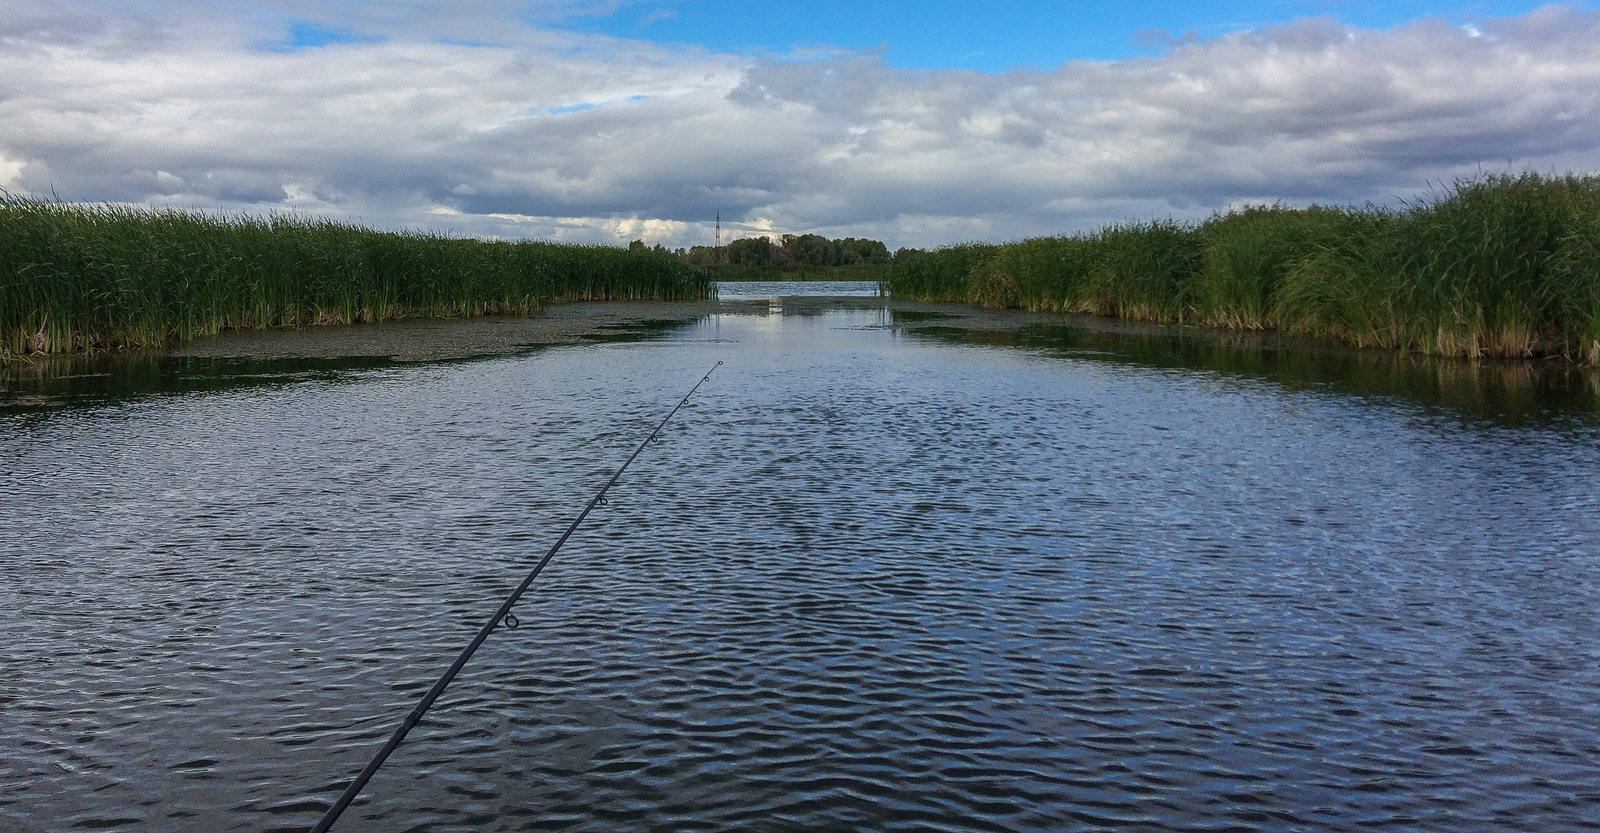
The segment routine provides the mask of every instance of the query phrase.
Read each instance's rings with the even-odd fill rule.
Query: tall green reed
[[[897,297],[975,303],[992,307],[1081,312],[1150,321],[1194,323],[1233,329],[1277,329],[1369,346],[1466,357],[1559,355],[1600,364],[1600,177],[1527,174],[1462,180],[1429,197],[1394,209],[1256,207],[1217,215],[1195,226],[1170,222],[1129,223],[1066,237],[1037,238],[1000,245],[971,244],[896,257],[889,289]]]
[[[1443,355],[1514,357],[1557,355],[1594,361],[1600,316],[1600,253],[1596,244],[1596,218],[1600,218],[1600,179],[1589,177],[1496,176],[1457,183],[1441,193],[1393,212],[1373,211],[1319,238],[1316,247],[1288,269],[1273,309],[1280,326],[1290,331],[1338,338],[1350,343]]]
[[[970,243],[924,251],[901,251],[890,270],[889,289],[897,297],[928,301],[967,302],[990,307],[1081,312],[1134,318],[1149,317],[1182,319],[1188,294],[1187,275],[1195,269],[1199,254],[1194,230],[1168,221],[1112,226],[1087,235],[1036,238],[1000,245]]]
[[[968,278],[973,269],[999,247],[980,243],[947,245],[931,251],[904,250],[896,255],[889,279],[893,294],[902,298],[926,301],[966,301]]]
[[[1295,211],[1278,205],[1250,207],[1213,216],[1199,227],[1203,253],[1193,297],[1202,323],[1230,329],[1273,329],[1272,307],[1279,286],[1289,269],[1314,251],[1318,244],[1345,237],[1347,224],[1362,222],[1361,214],[1341,209],[1315,206]]]
[[[705,272],[658,253],[607,246],[470,240],[419,232],[382,232],[338,222],[279,215],[263,217],[210,215],[191,212],[48,202],[0,193],[0,352],[47,353],[103,348],[155,346],[224,330],[308,324],[367,322],[396,318],[528,313],[551,301],[637,299],[675,300],[707,297],[713,290]]]

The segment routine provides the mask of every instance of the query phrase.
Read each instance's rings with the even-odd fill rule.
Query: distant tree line
[[[788,265],[826,267],[892,263],[893,256],[882,241],[857,238],[830,239],[816,234],[786,234],[776,238],[762,236],[737,239],[724,246],[697,246],[687,249],[668,250],[658,245],[654,248],[660,252],[674,254],[686,264],[694,266],[714,266],[729,265],[782,267]],[[643,241],[634,241],[629,248],[645,248]]]

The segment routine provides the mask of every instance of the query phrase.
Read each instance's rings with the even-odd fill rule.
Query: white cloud
[[[1250,200],[1385,202],[1481,167],[1600,170],[1600,15],[1554,6],[1520,18],[1479,21],[1474,31],[1432,20],[1378,33],[1312,20],[1204,41],[1172,41],[1160,56],[1003,74],[890,70],[871,54],[784,63],[563,32],[512,22],[605,8],[605,4],[436,3],[332,5],[281,1],[251,5],[252,15],[197,3],[182,15],[89,14],[56,4],[19,2],[0,12],[0,184],[68,198],[239,210],[295,209],[390,227],[426,227],[508,238],[708,243],[716,211],[733,230],[877,236],[896,246],[1053,233],[1131,217],[1195,216]],[[385,39],[283,51],[265,50],[301,18]]]
[[[21,177],[25,164],[19,160],[11,159],[0,153],[0,188],[7,189],[15,189],[19,187]]]
[[[643,27],[656,22],[673,19],[677,17],[677,12],[672,9],[667,9],[663,8],[651,12],[641,19],[638,26]]]

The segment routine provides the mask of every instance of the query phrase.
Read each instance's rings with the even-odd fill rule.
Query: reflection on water
[[[15,362],[0,368],[0,415],[58,407],[109,404],[159,394],[193,394],[289,383],[313,379],[332,381],[348,378],[353,372],[395,366],[392,360],[381,358],[344,358],[285,361],[225,358],[172,357],[153,352],[52,357],[46,360]]]
[[[1464,416],[1513,426],[1531,422],[1573,420],[1589,424],[1600,421],[1600,370],[1560,362],[1467,361],[1372,350],[1355,350],[1261,335],[1151,327],[1028,325],[1015,329],[985,330],[951,325],[952,313],[915,309],[858,310],[859,327],[897,330],[937,342],[1022,348],[1075,360],[1174,370],[1204,371],[1271,382],[1290,390],[1323,390],[1352,396],[1382,398],[1440,408]],[[157,353],[102,354],[94,357],[58,357],[44,362],[13,361],[0,367],[0,414],[72,405],[96,404],[158,394],[219,391],[232,388],[277,385],[310,378],[333,380],[349,373],[399,366],[389,358],[239,359],[165,356]],[[773,298],[765,314],[789,318],[837,315],[843,311],[825,297],[852,297],[828,291],[808,295],[804,290],[840,283],[871,287],[871,282],[768,282],[760,285],[803,290],[746,297]],[[632,342],[669,336],[685,327],[677,318],[602,325],[585,339],[596,342]],[[730,282],[741,286],[758,286],[756,282]]]
[[[0,829],[306,830],[598,485],[714,360],[727,362],[637,462],[519,606],[522,629],[496,633],[336,829],[354,831],[708,829],[1057,830],[1071,829],[1578,830],[1600,824],[1600,568],[1600,432],[1579,393],[1539,400],[1551,383],[1502,382],[1526,408],[1465,403],[1449,372],[1410,362],[1370,369],[1366,354],[1294,355],[1225,342],[1031,330],[1012,336],[904,329],[899,315],[869,309],[813,315],[714,315],[646,342],[597,343],[445,365],[224,367],[210,390],[201,365],[153,365],[140,385],[106,382],[75,405],[0,413],[0,669]],[[1538,418],[1430,419],[1439,411]],[[61,397],[42,380],[24,397]]]
[[[870,297],[883,295],[878,281],[717,281],[717,297],[724,300],[793,297]]]
[[[922,326],[919,318],[906,321],[912,333],[948,342],[1043,349],[1065,357],[1141,367],[1212,371],[1246,378],[1268,380],[1292,390],[1317,389],[1364,397],[1384,397],[1454,410],[1466,416],[1518,425],[1529,420],[1573,418],[1592,422],[1600,410],[1600,371],[1559,362],[1470,361],[1401,354],[1385,350],[1354,350],[1253,335],[1209,332],[1114,331],[1065,326],[1034,325],[1011,331],[977,331],[953,327]]]

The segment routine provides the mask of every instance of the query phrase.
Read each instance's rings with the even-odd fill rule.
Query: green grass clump
[[[1550,262],[1550,283],[1565,289],[1549,304],[1548,315],[1559,329],[1589,364],[1600,365],[1600,211],[1591,211],[1572,218]]]
[[[964,300],[991,307],[1078,312],[1127,318],[1182,320],[1188,295],[1187,276],[1194,270],[1199,254],[1193,230],[1168,221],[1112,226],[1091,234],[1059,238],[1036,238],[994,248],[971,270]]]
[[[978,243],[968,243],[945,246],[930,251],[906,250],[896,253],[889,279],[892,292],[896,297],[924,301],[966,301],[969,276],[973,269],[1000,247]]]
[[[0,193],[0,353],[42,353],[157,346],[230,329],[378,321],[398,318],[527,313],[553,301],[643,299],[673,300],[706,297],[712,289],[705,272],[658,253],[605,246],[471,240],[417,232],[382,232],[338,222],[282,216],[226,217],[180,211],[55,203]]]
[[[1365,217],[1357,212],[1321,207],[1293,210],[1278,205],[1253,207],[1214,216],[1199,227],[1204,255],[1192,295],[1202,323],[1229,329],[1275,329],[1272,308],[1279,286],[1290,268],[1325,244],[1348,237],[1352,225],[1359,227]]]
[[[1368,212],[1329,235],[1288,269],[1272,308],[1280,326],[1290,331],[1337,338],[1353,344],[1411,350],[1438,355],[1516,357],[1559,355],[1595,361],[1600,324],[1600,262],[1596,244],[1596,222],[1600,215],[1600,178],[1571,176],[1556,178],[1527,174],[1462,182],[1443,194],[1395,212]]]
[[[1136,320],[1183,321],[1193,306],[1193,277],[1199,266],[1201,255],[1198,236],[1192,228],[1166,221],[1112,226],[1088,238],[1097,257],[1095,287],[1101,313]]]
[[[1122,317],[1181,320],[1185,314],[1191,273],[1196,269],[1200,253],[1194,229],[1165,221],[1112,226],[1090,234],[1029,239],[1004,245],[965,244],[928,251],[900,251],[890,271],[890,291],[895,297],[926,301],[967,302],[990,307],[1079,312]]]
[[[1395,209],[1257,207],[1217,215],[1195,226],[1169,222],[1131,223],[1066,237],[1038,238],[1001,245],[974,244],[898,255],[890,276],[890,292],[898,297],[938,301],[964,301],[992,307],[1081,312],[1150,321],[1195,323],[1231,329],[1276,329],[1339,340],[1351,344],[1463,357],[1561,356],[1600,364],[1600,177],[1527,174],[1462,181],[1431,198]]]

